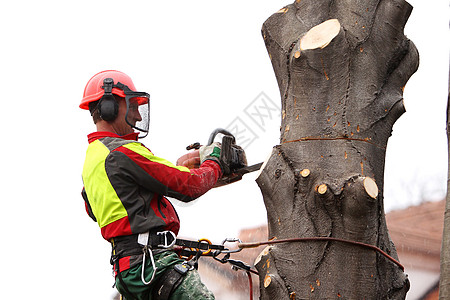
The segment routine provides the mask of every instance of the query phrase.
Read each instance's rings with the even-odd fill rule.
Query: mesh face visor
[[[135,92],[131,91],[129,92],[125,91],[127,110],[125,118],[128,125],[140,132],[138,138],[143,138],[148,135],[150,116],[150,111],[149,102],[150,94],[143,92]]]

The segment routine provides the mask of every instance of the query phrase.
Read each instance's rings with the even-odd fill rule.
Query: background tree
[[[269,238],[330,237],[371,244],[397,258],[396,250],[389,237],[384,215],[383,198],[383,184],[384,164],[387,144],[394,122],[404,113],[403,88],[418,66],[418,53],[413,43],[404,36],[403,29],[413,8],[404,0],[298,0],[271,16],[263,25],[262,33],[275,72],[281,95],[282,109],[280,144],[275,147],[257,180],[263,195],[268,216]],[[278,244],[267,247],[257,259],[257,267],[260,273],[261,299],[400,299],[405,297],[409,284],[407,277],[399,266],[372,249],[342,242],[321,240],[304,242]]]
[[[450,299],[450,158],[449,160],[449,172],[448,179],[446,203],[444,223],[443,237],[441,253],[441,267],[440,265],[441,272],[440,276],[439,299]],[[449,159],[450,157],[450,121],[449,117],[450,113],[450,65],[449,68],[449,78],[447,112],[447,135],[448,141]]]

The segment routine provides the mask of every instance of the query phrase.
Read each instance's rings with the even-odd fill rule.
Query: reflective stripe
[[[82,174],[83,182],[85,185],[85,189],[92,211],[96,218],[99,226],[101,228],[122,218],[128,216],[127,212],[116,192],[111,184],[105,169],[105,161],[110,152],[106,146],[99,140],[97,140],[89,144],[86,155],[86,159],[84,165]]]
[[[184,172],[190,173],[190,171],[187,167],[183,166],[176,166],[172,163],[162,158],[153,155],[153,153],[151,152],[141,144],[139,143],[129,143],[125,145],[122,146],[140,155],[153,162],[161,164],[178,170]]]

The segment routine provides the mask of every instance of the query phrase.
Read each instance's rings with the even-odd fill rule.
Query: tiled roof
[[[396,247],[400,259],[406,268],[422,269],[432,271],[439,271],[440,259],[440,253],[444,218],[445,200],[437,202],[427,202],[417,206],[413,206],[405,209],[391,212],[386,215],[386,219],[390,236]]]

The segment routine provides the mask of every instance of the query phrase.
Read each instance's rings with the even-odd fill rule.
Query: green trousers
[[[164,272],[175,265],[183,262],[184,260],[180,259],[177,254],[171,251],[167,251],[162,253],[157,254],[154,258],[157,271],[153,280],[149,285],[145,285],[141,280],[142,264],[136,266],[122,272],[121,273],[123,283],[125,284],[127,289],[124,288],[118,276],[116,276],[116,287],[120,294],[127,300],[152,300],[152,294],[154,283]],[[186,275],[182,282],[169,298],[171,300],[186,300],[190,299],[195,300],[200,300],[204,299],[211,300],[215,299],[213,294],[208,289],[201,281],[200,277],[197,270],[190,270]],[[151,279],[153,272],[153,267],[150,259],[148,258],[145,263],[144,278],[147,282]],[[128,294],[127,291],[128,290],[132,295]]]

